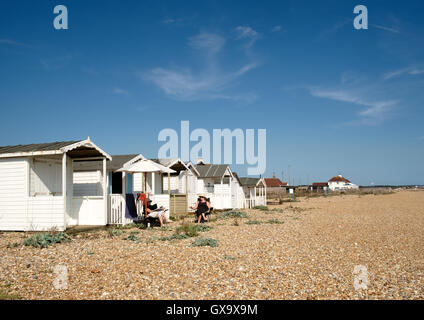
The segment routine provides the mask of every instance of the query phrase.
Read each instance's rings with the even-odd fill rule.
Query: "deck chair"
[[[158,216],[157,218],[153,217],[146,217],[145,214],[144,209],[143,209],[140,222],[142,223],[146,226],[150,223],[151,226],[160,226],[160,222]],[[153,207],[153,211],[154,210],[158,209],[157,203],[152,206]],[[169,209],[165,209],[165,213],[167,210]]]
[[[208,216],[212,214],[214,209],[212,208],[214,207],[210,207],[209,211],[205,213],[205,215],[208,219],[209,221],[209,217]],[[205,223],[208,222],[204,220],[202,216],[200,223]],[[207,200],[207,202],[211,203],[210,200],[210,198],[205,199]],[[198,198],[197,200],[199,203],[200,199],[200,198]],[[197,219],[194,221],[197,222]]]
[[[144,203],[140,198],[141,193],[138,193],[137,196],[137,207],[138,219],[137,223],[139,223],[147,226],[149,222],[151,225],[155,225],[155,223],[159,221],[157,218],[147,217],[145,215],[145,208],[146,208]]]

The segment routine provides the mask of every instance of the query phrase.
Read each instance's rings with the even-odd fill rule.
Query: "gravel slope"
[[[248,219],[219,219],[209,224],[213,228],[198,236],[217,239],[219,247],[192,247],[194,238],[160,242],[159,237],[172,235],[180,222],[175,222],[165,230],[157,228],[152,230],[126,229],[124,234],[112,237],[104,230],[75,234],[71,243],[57,244],[46,249],[21,246],[22,242],[30,234],[20,233],[0,233],[0,291],[27,299],[364,299],[424,299],[424,191],[402,191],[394,194],[359,196],[355,195],[313,198],[279,206],[284,212],[252,210],[247,211]],[[353,270],[356,265],[364,265],[368,271],[368,289],[355,290]],[[54,269],[58,264],[68,267],[68,288],[59,290],[55,289],[53,282],[56,276]],[[140,242],[122,239],[132,232],[139,238]],[[262,224],[245,224],[250,220],[256,220]],[[8,248],[8,243],[19,243],[17,247]]]

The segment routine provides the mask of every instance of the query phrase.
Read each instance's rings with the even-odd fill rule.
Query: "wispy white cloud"
[[[258,34],[255,30],[248,26],[239,26],[235,29],[239,34],[239,38],[254,38],[258,36]]]
[[[152,108],[149,107],[151,106],[142,105],[140,106],[139,106],[135,108],[136,110],[136,111],[140,112],[144,112]]]
[[[401,33],[399,29],[397,29],[394,27],[388,27],[380,25],[374,24],[370,24],[370,27],[378,28],[379,29],[393,33],[398,34],[400,34]]]
[[[392,71],[389,72],[384,74],[383,77],[384,80],[388,80],[399,76],[408,72],[408,68],[403,68],[405,69],[400,69]]]
[[[413,67],[407,67],[405,68],[404,68],[392,71],[389,72],[384,74],[383,77],[384,80],[388,80],[394,78],[404,75],[417,75],[424,74],[424,70],[423,68]]]
[[[4,38],[0,38],[0,45],[6,45],[10,46],[27,48],[32,49],[37,48],[36,46],[30,45],[30,44],[17,41],[13,40],[14,39]]]
[[[23,44],[19,42],[9,39],[1,38],[0,40],[0,44],[14,45],[18,46],[22,46]]]
[[[129,92],[128,91],[121,88],[114,87],[116,88],[113,89],[113,93],[115,94],[128,96],[129,94]]]
[[[276,25],[278,26],[274,26],[271,31],[274,32],[284,31],[283,30],[283,29],[281,25]]]
[[[409,73],[409,74],[414,75],[424,74],[424,69],[413,69],[415,70],[411,70]]]
[[[185,20],[181,18],[167,18],[169,19],[165,19],[160,22],[163,24],[168,24],[166,25],[176,24],[180,24]]]
[[[247,48],[248,47],[249,48],[260,38],[260,34],[252,28],[249,26],[239,26],[235,28],[235,32],[237,33],[237,39],[244,39],[248,40]]]
[[[192,101],[190,100],[209,99],[233,99],[238,100],[240,97],[222,93],[226,89],[227,89],[230,84],[243,75],[257,66],[256,64],[248,64],[235,71],[228,73],[214,73],[199,75],[195,75],[189,70],[173,70],[161,68],[155,68],[143,77],[152,82],[161,89],[164,93],[177,99]]]
[[[67,55],[53,57],[49,58],[44,58],[40,59],[40,62],[43,67],[47,70],[58,70],[63,68],[67,66],[71,61],[74,57],[74,55],[70,54],[65,54]]]
[[[351,121],[350,123],[374,125],[382,122],[387,119],[389,112],[400,102],[396,100],[370,100],[361,96],[361,93],[346,89],[325,89],[313,87],[308,87],[310,94],[316,97],[328,99],[361,106],[366,108],[356,114],[360,117],[359,121]]]
[[[362,122],[365,124],[377,124],[387,119],[388,113],[397,105],[399,101],[395,100],[390,100],[386,101],[380,101],[372,102],[368,103],[368,108],[360,112],[359,115],[363,117]]]
[[[345,17],[341,19],[341,20],[334,24],[330,27],[320,32],[317,37],[317,40],[321,40],[329,37],[335,34],[340,31],[344,27],[349,25],[353,27],[353,19],[351,18]],[[393,26],[389,27],[378,24],[369,24],[370,29],[371,28],[375,28],[386,31],[396,34],[400,34],[401,32],[399,27]],[[399,23],[398,20],[394,20],[394,23],[397,24]]]
[[[92,67],[84,67],[83,66],[82,71],[85,73],[92,76],[97,76],[101,74],[100,72]]]
[[[203,67],[194,71],[190,68],[169,68],[159,67],[138,75],[143,79],[154,84],[167,95],[177,100],[192,101],[204,99],[209,100],[223,99],[244,102],[253,102],[257,97],[255,94],[249,93],[244,94],[229,92],[230,87],[233,87],[237,80],[258,66],[258,62],[252,61],[232,70],[222,71],[219,65],[217,57],[219,52],[222,50],[226,42],[225,38],[216,34],[203,32],[188,39],[188,43],[189,47],[197,51],[205,60]],[[253,35],[252,31],[246,31],[246,37]]]
[[[318,34],[316,39],[318,40],[322,40],[330,37],[335,34],[344,27],[349,24],[353,24],[353,20],[349,18],[344,17],[339,21],[335,23],[330,27],[323,30]]]
[[[191,47],[195,49],[207,50],[212,53],[218,53],[222,48],[225,45],[226,39],[216,34],[208,33],[202,33],[193,37],[189,38],[189,42],[188,42]]]
[[[351,85],[357,85],[366,81],[366,77],[354,71],[346,71],[341,74],[341,79],[340,77],[341,84],[353,86]]]

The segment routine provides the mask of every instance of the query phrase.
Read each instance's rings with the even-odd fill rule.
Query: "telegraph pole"
[[[288,184],[291,185],[290,180],[290,165],[288,165]]]

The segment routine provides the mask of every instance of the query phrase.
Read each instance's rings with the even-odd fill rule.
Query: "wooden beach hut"
[[[0,230],[29,231],[37,231],[54,229],[59,230],[65,230],[68,226],[81,225],[105,225],[107,221],[107,193],[104,187],[107,183],[106,170],[107,163],[113,158],[98,147],[89,138],[84,140],[10,146],[0,147]],[[95,196],[83,197],[73,192],[73,168],[75,163],[87,160],[98,163],[101,169],[101,181],[99,191]]]
[[[266,205],[266,193],[267,195],[266,185],[264,179],[262,178],[243,177],[239,179],[245,195],[245,208],[250,208],[262,205]]]

